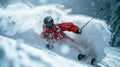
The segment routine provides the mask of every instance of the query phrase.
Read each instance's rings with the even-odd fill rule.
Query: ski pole
[[[100,11],[96,14],[98,15],[96,15],[92,18],[82,27],[81,26],[81,30],[87,26],[93,19],[99,16],[104,9],[105,8],[100,8]]]

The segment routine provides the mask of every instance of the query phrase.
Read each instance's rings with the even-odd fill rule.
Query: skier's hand
[[[81,34],[82,33],[82,29],[81,28],[77,28],[79,29],[75,32],[78,34]]]

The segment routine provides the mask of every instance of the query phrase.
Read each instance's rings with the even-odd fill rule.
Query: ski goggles
[[[53,27],[53,23],[49,23],[45,24],[46,26],[46,28],[51,29]]]

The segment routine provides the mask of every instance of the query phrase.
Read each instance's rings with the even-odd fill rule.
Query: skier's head
[[[52,17],[50,16],[48,16],[44,18],[44,23],[46,26],[46,28],[51,29],[54,25],[54,21]]]

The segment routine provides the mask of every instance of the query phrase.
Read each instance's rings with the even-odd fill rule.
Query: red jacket
[[[68,31],[76,33],[76,32],[78,29],[78,27],[71,22],[65,22],[67,23],[62,23],[54,25],[52,28],[53,29],[48,29],[44,26],[46,25],[43,25],[43,31],[41,35],[42,35],[42,37],[49,41],[60,40],[61,40],[65,38],[69,38],[70,39],[64,32],[64,31]]]

